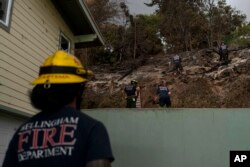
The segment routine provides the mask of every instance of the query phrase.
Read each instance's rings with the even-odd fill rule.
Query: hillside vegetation
[[[107,107],[116,108],[125,107],[125,97],[123,93],[124,86],[129,83],[131,79],[136,79],[141,87],[142,107],[148,108],[155,107],[159,107],[152,100],[159,82],[165,80],[172,93],[171,98],[173,103],[172,107],[250,107],[249,93],[250,85],[249,73],[250,69],[249,61],[250,57],[249,49],[250,43],[250,24],[246,22],[246,15],[227,4],[225,0],[155,0],[151,0],[147,7],[156,6],[157,10],[151,15],[140,14],[136,15],[131,14],[125,0],[88,0],[88,5],[105,39],[106,44],[102,47],[85,50],[76,50],[76,53],[87,67],[93,70],[95,74],[94,78],[88,83],[84,98],[83,108],[100,108]],[[219,62],[218,48],[223,40],[229,47],[230,52],[229,57],[230,61],[228,65],[224,65]],[[170,63],[170,58],[175,54],[180,54],[183,60],[183,70],[179,75],[171,71],[172,67]]]
[[[250,107],[250,48],[237,51],[231,51],[229,57],[231,61],[228,65],[221,65],[218,59],[218,54],[207,52],[207,50],[202,50],[194,52],[185,52],[181,53],[183,60],[183,70],[180,75],[173,72],[169,72],[172,67],[169,65],[170,55],[160,54],[151,57],[142,65],[125,77],[123,78],[131,65],[131,62],[125,62],[116,66],[104,65],[94,66],[90,67],[95,71],[95,78],[88,83],[88,87],[84,95],[84,101],[83,108],[124,108],[126,102],[123,93],[124,86],[134,79],[138,80],[141,90],[141,95],[142,107],[147,108],[158,107],[158,105],[153,103],[153,97],[156,91],[156,88],[160,81],[165,80],[172,93],[171,97],[173,105],[172,107],[185,108],[189,107],[196,108],[207,107],[205,108],[238,107]]]

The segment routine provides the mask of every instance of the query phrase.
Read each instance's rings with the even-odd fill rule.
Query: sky
[[[144,2],[149,3],[147,2],[151,2],[151,0],[126,0],[128,4],[130,11],[131,14],[140,14],[138,13],[147,14],[151,14],[153,13],[155,9],[154,8],[146,7],[148,6],[144,5]],[[225,0],[228,2],[226,3],[232,6],[232,7],[238,9],[236,10],[240,10],[243,13],[247,15],[247,21],[250,22],[250,0]]]
[[[155,8],[153,7],[148,7],[143,3],[148,3],[152,1],[150,0],[126,0],[129,7],[130,13],[133,14],[152,14],[155,10]]]
[[[228,2],[226,3],[232,6],[232,7],[237,9],[238,10],[239,10],[243,13],[247,15],[247,21],[250,22],[250,0],[225,0]]]

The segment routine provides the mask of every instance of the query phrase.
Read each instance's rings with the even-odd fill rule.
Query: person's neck
[[[76,109],[77,108],[76,105],[76,97],[72,102],[67,105],[69,107]]]

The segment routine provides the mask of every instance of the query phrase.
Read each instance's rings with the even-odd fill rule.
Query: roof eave
[[[85,0],[51,0],[69,27],[75,36],[75,48],[82,48],[87,47],[102,46],[105,44],[104,39],[96,23],[87,6],[84,1]],[[90,35],[94,36],[92,35],[95,34],[97,38],[93,40],[91,37],[89,41],[88,39],[90,38],[82,39],[89,36]],[[80,36],[81,40],[78,40]]]

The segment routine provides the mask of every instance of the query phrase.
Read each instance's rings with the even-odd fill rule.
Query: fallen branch
[[[127,72],[123,75],[123,76],[118,79],[119,82],[121,80],[130,74],[134,71],[134,68],[132,68]]]
[[[127,71],[123,76],[118,79],[118,81],[122,80],[123,79],[127,76],[129,75],[135,70],[139,67],[145,64],[147,61],[144,57],[142,60],[135,64],[133,64],[131,68],[129,68],[131,69]]]

